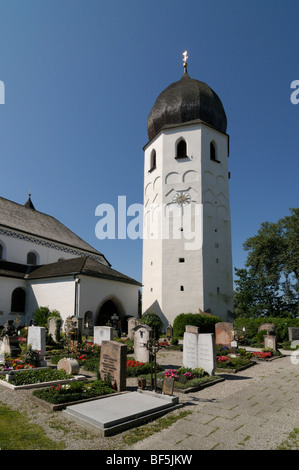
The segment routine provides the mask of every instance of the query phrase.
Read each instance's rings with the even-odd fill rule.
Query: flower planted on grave
[[[169,377],[173,378],[178,382],[185,383],[194,379],[203,377],[207,373],[201,368],[196,368],[192,369],[184,367],[182,367],[177,370],[175,369],[171,369],[167,370],[164,374],[165,377]]]
[[[231,363],[231,358],[228,356],[218,356],[217,359],[217,365],[221,367],[222,365],[226,366]]]
[[[268,359],[272,357],[272,352],[268,351],[269,352],[257,351],[252,353],[252,356],[255,357],[259,359]]]
[[[175,369],[169,369],[171,370],[167,370],[164,375],[166,376],[164,377],[168,377],[172,378],[177,379],[179,378],[178,373],[179,372]]]
[[[140,362],[132,359],[128,359],[126,364],[128,368],[129,367],[137,367],[142,366],[146,363],[143,362]]]

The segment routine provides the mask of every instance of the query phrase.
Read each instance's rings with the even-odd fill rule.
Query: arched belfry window
[[[37,265],[37,257],[36,253],[32,252],[29,252],[27,255],[27,264],[29,265],[33,265],[33,266]]]
[[[212,142],[210,142],[210,160],[214,161],[219,163],[219,161],[217,157],[217,149],[215,144],[212,140]]]
[[[177,159],[182,158],[186,158],[187,156],[187,145],[185,140],[183,139],[182,139],[177,143],[176,150],[176,157]]]
[[[150,157],[150,170],[148,171],[153,171],[156,167],[156,151],[154,148],[151,152]]]
[[[3,259],[3,247],[1,243],[0,246],[0,259]]]
[[[15,289],[12,293],[11,300],[11,312],[25,313],[25,308],[26,294],[24,289],[20,287]]]

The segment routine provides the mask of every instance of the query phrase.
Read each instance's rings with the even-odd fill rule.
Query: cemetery
[[[165,333],[152,328],[141,318],[129,319],[129,331],[120,337],[112,326],[96,326],[92,337],[83,337],[80,322],[74,317],[65,322],[64,331],[58,332],[52,321],[46,326],[30,325],[21,332],[16,330],[11,320],[0,333],[0,384],[15,393],[23,389],[32,390],[32,402],[51,411],[63,411],[68,417],[100,431],[105,435],[112,435],[150,420],[181,407],[180,394],[195,392],[226,380],[227,374],[236,374],[240,371],[258,364],[283,357],[278,347],[282,339],[296,350],[299,334],[298,327],[283,327],[288,334],[288,341],[281,337],[281,331],[271,322],[259,324],[254,335],[245,333],[248,326],[219,321],[216,317],[199,326],[192,324],[195,317],[197,323],[199,315],[193,317],[187,314],[185,320],[191,324],[185,324],[183,335],[175,337],[176,327],[169,325]],[[173,366],[159,363],[159,359],[166,356],[176,350],[182,362]],[[257,346],[253,351],[247,343]]]

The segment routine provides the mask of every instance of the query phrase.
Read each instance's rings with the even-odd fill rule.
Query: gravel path
[[[67,418],[61,411],[52,412],[48,411],[33,403],[30,398],[32,391],[28,390],[24,390],[12,391],[0,385],[0,403],[6,404],[13,409],[16,409],[26,414],[30,421],[39,425],[43,428],[47,436],[53,441],[65,444],[65,450],[126,450],[142,448],[142,445],[137,445],[130,447],[125,444],[124,436],[128,434],[128,431],[109,437],[104,437],[96,431],[91,431],[82,425],[75,423]],[[242,372],[238,372],[239,381],[235,376],[230,376],[230,380],[226,380],[209,388],[190,394],[185,394],[179,393],[180,401],[185,403],[189,411],[196,411],[213,397],[213,400],[220,400],[248,386],[255,381],[264,376],[274,372],[270,362],[265,364],[260,364]],[[182,364],[182,352],[178,351],[173,351],[159,350],[157,357],[157,362],[167,368],[179,368]],[[128,378],[127,383],[128,389],[134,389],[136,386],[137,379],[133,378]],[[183,409],[181,408],[173,413],[178,413]],[[242,375],[247,380],[241,380]]]

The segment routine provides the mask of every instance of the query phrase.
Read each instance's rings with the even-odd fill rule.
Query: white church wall
[[[115,300],[120,305],[123,315],[138,316],[138,286],[131,284],[106,279],[89,277],[81,275],[80,277],[79,298],[79,317],[84,318],[85,313],[89,311],[93,313],[93,321],[94,321],[101,305],[108,299]]]
[[[10,231],[12,235],[7,235],[0,232],[0,242],[4,248],[3,253],[3,259],[14,263],[27,264],[27,254],[30,252],[34,252],[37,256],[37,264],[43,265],[56,262],[61,259],[69,259],[77,257],[81,255],[83,251],[74,252],[69,248],[58,243],[52,244],[36,237],[26,236],[18,232]],[[54,246],[47,246],[47,243],[52,245]]]
[[[75,282],[74,278],[68,278],[64,279],[60,278],[60,279],[40,281],[31,281],[31,282],[28,288],[28,317],[32,318],[36,309],[39,307],[47,307],[51,310],[58,310],[63,320],[70,316],[74,315],[75,311]]]

